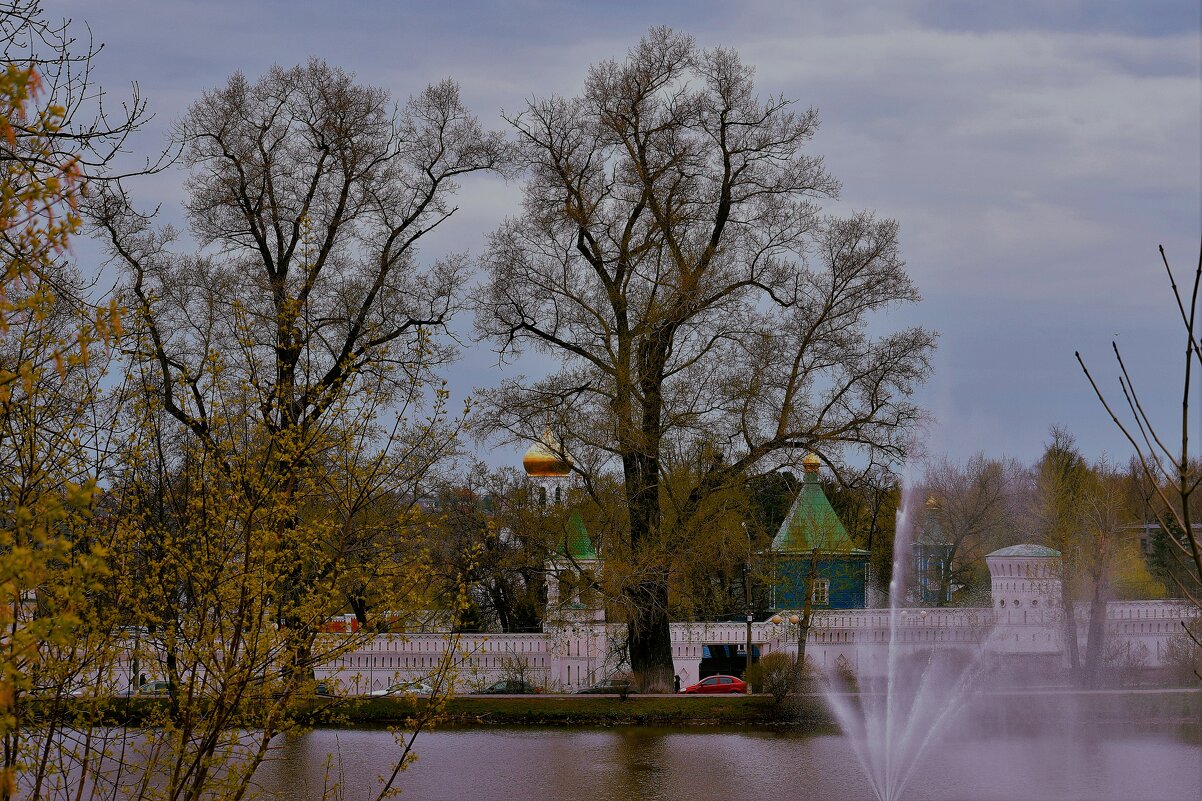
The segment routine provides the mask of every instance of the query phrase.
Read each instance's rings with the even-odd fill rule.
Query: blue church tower
[[[817,455],[810,453],[803,460],[804,475],[802,487],[770,546],[774,571],[773,608],[779,610],[799,610],[804,607],[807,586],[810,590],[812,609],[838,609],[865,608],[868,582],[868,551],[856,547],[822,489],[817,476],[822,462]]]

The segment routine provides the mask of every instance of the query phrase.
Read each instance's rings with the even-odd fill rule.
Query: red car
[[[707,694],[742,693],[746,694],[748,690],[746,683],[737,677],[725,675],[716,675],[708,677],[697,683],[684,688],[682,692],[688,694],[702,693]]]

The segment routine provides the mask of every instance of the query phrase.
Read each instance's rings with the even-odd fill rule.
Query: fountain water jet
[[[834,676],[824,697],[847,737],[879,801],[898,801],[927,749],[951,721],[974,690],[986,663],[988,640],[974,645],[951,649],[934,644],[926,652],[911,648],[911,653],[902,655],[907,643],[906,632],[915,616],[921,621],[927,611],[905,609],[906,572],[914,536],[909,491],[905,494],[897,518],[892,579],[889,586],[889,632],[885,678],[853,693]]]

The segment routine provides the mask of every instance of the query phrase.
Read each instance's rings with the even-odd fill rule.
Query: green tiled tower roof
[[[597,553],[585,526],[583,519],[577,511],[573,511],[565,524],[564,541],[560,546],[559,550],[574,560],[597,560]]]
[[[771,544],[771,551],[778,553],[809,553],[816,548],[821,552],[868,554],[864,550],[857,548],[826,496],[818,480],[818,461],[806,461],[802,487]]]

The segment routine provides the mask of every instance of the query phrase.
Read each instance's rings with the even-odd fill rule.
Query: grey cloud
[[[1086,451],[1120,453],[1124,445],[1097,407],[1071,357],[1075,349],[1089,350],[1099,371],[1105,368],[1107,342],[1116,331],[1148,382],[1150,402],[1172,405],[1177,364],[1165,345],[1175,334],[1154,248],[1163,241],[1183,269],[1197,258],[1201,139],[1197,3],[1118,3],[1066,2],[944,3],[940,2],[812,3],[400,3],[232,2],[175,3],[123,0],[110,3],[58,2],[50,10],[88,20],[106,49],[98,73],[113,94],[137,79],[161,116],[138,147],[156,148],[170,123],[202,89],[220,85],[236,68],[255,76],[271,65],[320,56],[404,97],[446,74],[462,82],[465,97],[487,125],[500,125],[500,110],[517,111],[530,95],[577,92],[590,62],[621,55],[649,25],[666,23],[693,33],[702,44],[734,46],[756,68],[760,87],[820,107],[824,124],[812,146],[844,185],[843,199],[831,210],[870,208],[901,221],[904,253],[927,301],[897,322],[918,322],[943,331],[936,375],[922,395],[938,418],[930,433],[933,450],[963,455],[982,448],[1027,459],[1036,456],[1052,422],[1071,425]],[[516,208],[518,188],[489,179],[465,184],[457,217],[426,245],[428,256],[467,248],[479,254],[489,231]],[[470,351],[450,378],[456,395],[500,379],[490,352]],[[175,221],[181,179],[177,172],[134,188],[141,199],[163,203],[166,217]],[[539,374],[546,366],[533,359],[511,368]],[[486,453],[493,462],[513,461],[516,453]]]

